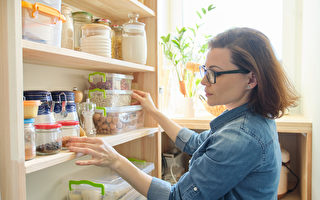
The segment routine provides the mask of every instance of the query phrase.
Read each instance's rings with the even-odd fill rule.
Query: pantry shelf
[[[59,67],[76,69],[85,70],[95,71],[110,72],[121,72],[125,73],[138,72],[154,72],[155,68],[153,67],[124,61],[95,55],[63,48],[60,48],[44,44],[37,43],[25,40],[22,41],[23,51],[23,61],[26,63],[55,66]]]
[[[26,174],[27,174],[59,164],[76,158],[76,155],[74,153],[67,151],[63,151],[57,154],[45,156],[37,156],[35,159],[28,161],[25,162],[25,170]],[[103,138],[107,143],[113,146],[115,146],[121,144],[140,138],[157,133],[159,130],[159,128],[143,128],[135,130],[115,135],[103,136],[97,136]]]
[[[140,18],[148,17],[152,17],[155,16],[155,12],[151,9],[146,6],[142,3],[141,3],[137,0],[80,0],[82,1],[76,0],[63,0],[63,2],[70,5],[82,10],[84,10],[93,14],[93,15],[105,18],[112,20],[128,20],[128,13],[130,13],[134,12],[139,14]]]

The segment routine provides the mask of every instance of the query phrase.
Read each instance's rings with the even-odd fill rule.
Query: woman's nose
[[[207,79],[206,75],[204,75],[201,81],[201,84],[204,85],[208,85],[209,83]]]

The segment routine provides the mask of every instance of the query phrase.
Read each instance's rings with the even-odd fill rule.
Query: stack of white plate
[[[101,56],[110,57],[111,59],[111,39],[100,35],[98,36],[92,36],[84,38],[81,38],[80,44],[81,48],[81,51]]]

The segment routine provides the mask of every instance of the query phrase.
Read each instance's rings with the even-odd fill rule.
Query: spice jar
[[[112,26],[113,33],[112,38],[112,58],[118,59],[122,60],[122,30],[123,30],[122,26],[118,25],[113,25],[115,26]]]
[[[35,135],[35,129],[33,125],[33,124],[35,120],[32,118],[30,119],[24,119],[24,131],[25,149],[25,160],[30,160],[34,158],[35,158],[36,154]]]
[[[92,14],[88,13],[89,12],[85,12],[79,11],[81,12],[76,12],[72,13],[74,29],[74,49],[80,51],[80,44],[81,32],[81,28],[82,26],[87,24],[91,24],[92,18]]]
[[[111,58],[111,38],[110,34],[111,28],[108,26],[101,24],[89,24],[82,26],[81,49],[81,51]]]
[[[62,139],[62,149],[67,149],[66,146],[67,143],[71,136],[72,137],[74,136],[79,137],[80,135],[80,130],[79,121],[59,121],[58,123],[62,125],[62,129],[61,133]]]
[[[63,48],[74,49],[74,31],[72,13],[72,9],[69,7],[63,4],[62,3],[61,10],[62,14],[65,16],[66,20],[66,22],[62,24],[62,28],[61,43],[61,47]]]
[[[36,124],[35,126],[36,138],[35,136],[36,142],[36,151],[37,155],[46,155],[55,154],[61,151],[62,144],[61,137],[61,124]]]
[[[141,64],[146,64],[147,54],[147,44],[146,39],[145,24],[138,21],[139,14],[133,13],[132,13],[127,16],[131,19],[130,20],[129,22],[124,24],[123,27],[122,48],[122,54],[123,60],[131,62],[133,62]]]

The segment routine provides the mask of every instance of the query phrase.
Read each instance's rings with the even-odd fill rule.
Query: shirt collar
[[[249,110],[248,104],[247,103],[240,106],[229,111],[230,110],[227,110],[220,115],[216,118],[210,122],[210,127],[212,132],[214,132],[218,129],[223,126],[227,123],[241,116],[247,111]]]

